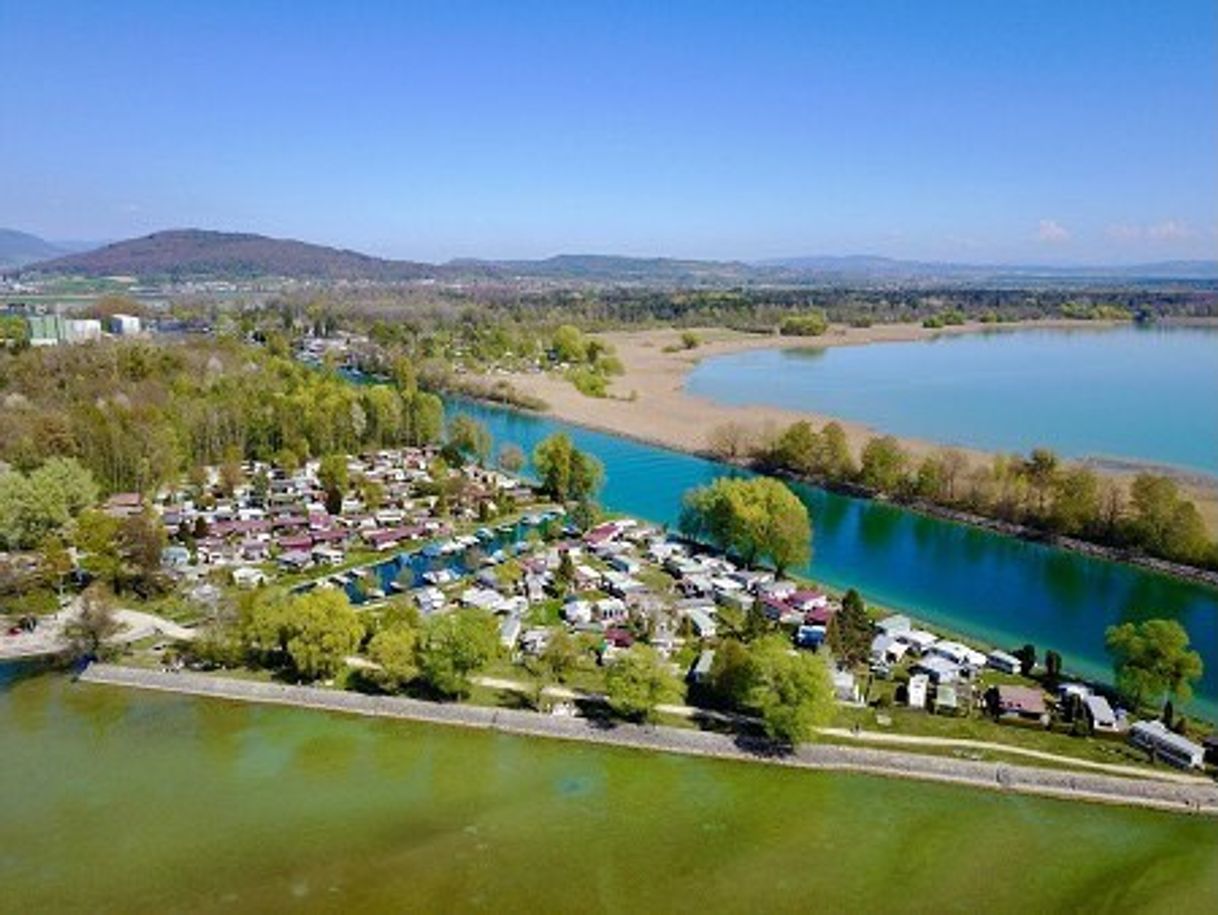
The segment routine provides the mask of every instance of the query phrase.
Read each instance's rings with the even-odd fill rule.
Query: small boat
[[[366,593],[369,599],[384,599],[386,595],[384,591],[379,588],[369,588]]]
[[[427,572],[422,576],[424,580],[433,585],[442,585],[451,583],[457,579],[456,574],[447,568],[435,571]]]

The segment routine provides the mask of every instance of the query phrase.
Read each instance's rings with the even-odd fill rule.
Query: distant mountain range
[[[1077,267],[1022,265],[978,265],[900,260],[873,256],[799,257],[752,262],[566,254],[539,260],[456,260],[440,265],[375,257],[353,251],[253,234],[180,228],[67,254],[63,246],[20,232],[0,229],[0,268],[26,276],[133,276],[145,280],[243,280],[275,276],[305,280],[390,282],[437,280],[527,281],[654,285],[727,285],[1008,281],[1218,281],[1218,261],[1173,261],[1129,266]]]
[[[32,234],[10,229],[0,228],[0,269],[8,269],[19,268],[28,264],[62,256],[96,247],[96,243],[69,241],[48,241]]]
[[[1036,265],[974,264],[904,260],[874,256],[842,256],[798,257],[757,261],[758,266],[781,268],[810,273],[902,278],[1024,277],[1182,279],[1218,279],[1218,260],[1176,260],[1126,265]]]
[[[114,243],[89,251],[57,257],[26,266],[25,272],[95,277],[120,275],[144,278],[199,279],[249,279],[269,276],[326,280],[365,280],[387,282],[427,278],[435,273],[432,265],[382,259],[352,251],[252,234],[187,229],[162,231],[138,238]]]

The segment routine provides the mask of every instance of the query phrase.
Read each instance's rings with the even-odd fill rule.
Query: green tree
[[[655,720],[658,705],[677,701],[680,696],[680,686],[666,662],[651,646],[637,644],[617,656],[605,676],[606,694],[609,705],[616,714],[627,719],[649,721]]]
[[[415,394],[417,389],[417,375],[414,365],[406,355],[398,355],[392,362],[391,374],[395,384],[404,397]]]
[[[751,645],[752,672],[747,704],[760,713],[766,731],[772,738],[792,745],[808,740],[818,726],[825,724],[831,719],[835,709],[832,681],[823,657],[817,654],[792,651],[784,637],[771,634]]]
[[[855,664],[865,660],[869,657],[872,638],[872,628],[863,599],[857,590],[851,588],[844,595],[840,610],[831,618],[827,632],[827,637],[830,648],[836,657],[849,664]]]
[[[918,467],[913,486],[914,491],[919,498],[932,502],[940,502],[945,499],[947,490],[946,473],[942,458],[936,453],[923,458]]]
[[[581,656],[580,646],[564,627],[557,627],[552,631],[544,649],[538,658],[535,668],[543,677],[564,683],[568,676],[578,667]]]
[[[567,435],[563,433],[556,433],[539,443],[534,451],[533,463],[540,477],[543,491],[555,500],[563,502],[591,499],[601,484],[603,477],[603,468],[597,459],[576,449]]]
[[[1100,489],[1098,477],[1089,468],[1074,466],[1057,473],[1051,483],[1051,501],[1047,521],[1049,528],[1055,532],[1073,535],[1081,534],[1097,526],[1100,514]]]
[[[64,583],[68,575],[72,572],[73,562],[64,542],[60,537],[52,535],[44,538],[39,547],[39,569],[42,576],[57,593],[62,596]]]
[[[1035,646],[1030,643],[1026,643],[1012,653],[1020,662],[1020,672],[1022,676],[1029,677],[1034,670],[1037,662],[1037,652]]]
[[[119,538],[121,523],[119,519],[96,509],[84,511],[76,520],[72,541],[81,554],[79,562],[83,569],[113,587],[120,580],[122,567]]]
[[[1044,657],[1045,669],[1045,678],[1049,684],[1056,684],[1061,680],[1063,662],[1060,653],[1054,650],[1046,650]]]
[[[780,573],[790,566],[807,562],[811,556],[812,525],[806,507],[784,483],[769,477],[734,479],[722,477],[710,484],[687,491],[684,496],[680,527],[686,534],[708,540],[723,550],[733,552],[750,564],[767,557]]]
[[[824,426],[821,432],[821,455],[818,461],[817,471],[830,479],[841,481],[848,480],[855,476],[856,470],[846,434],[842,426],[836,422],[830,422]]]
[[[1199,654],[1190,647],[1188,633],[1178,621],[1166,619],[1151,619],[1138,623],[1131,622],[1109,627],[1106,631],[1106,644],[1113,661],[1117,686],[1139,706],[1144,702],[1156,702],[1165,694],[1185,703],[1192,697],[1192,684],[1203,675],[1203,663]]]
[[[443,434],[444,422],[444,412],[443,403],[439,397],[431,393],[423,391],[415,391],[407,400],[407,444],[421,446],[438,442]]]
[[[103,583],[95,582],[85,589],[80,598],[77,612],[65,626],[64,633],[72,656],[78,658],[95,657],[102,653],[106,642],[122,628],[115,617],[113,593]]]
[[[287,627],[286,650],[296,671],[308,679],[333,676],[344,667],[346,657],[355,653],[364,635],[364,626],[344,593],[335,589],[315,589],[307,593],[291,598],[287,605]]]
[[[492,440],[486,425],[466,414],[457,414],[449,424],[447,444],[465,460],[473,460],[484,466],[490,455]]]
[[[823,311],[815,311],[802,315],[796,315],[785,318],[781,323],[779,329],[780,334],[792,336],[818,336],[824,334],[828,329],[828,320]]]
[[[561,362],[576,363],[584,362],[587,358],[588,344],[582,333],[577,327],[568,324],[559,326],[553,334],[551,345],[556,359]]]
[[[468,694],[470,687],[469,677],[496,656],[499,647],[498,626],[493,616],[476,608],[463,608],[454,612],[432,617],[427,621],[419,655],[419,664],[423,677],[434,690],[446,696],[463,696]]]
[[[420,670],[418,659],[419,635],[416,629],[404,623],[397,623],[381,630],[369,641],[368,652],[370,659],[381,668],[372,676],[385,689],[393,691],[401,689],[419,676]]]
[[[82,511],[96,502],[98,491],[91,474],[72,458],[51,458],[27,475],[17,471],[0,471],[0,543],[11,548],[26,548],[34,546],[49,534],[56,532]]]
[[[820,438],[808,421],[798,421],[788,426],[775,442],[772,449],[771,461],[774,465],[802,475],[809,475],[817,470],[817,458],[821,448]]]
[[[29,475],[36,490],[43,490],[53,493],[52,497],[57,504],[61,504],[69,517],[74,517],[82,511],[96,503],[99,490],[91,472],[73,458],[52,457]]]
[[[741,708],[747,704],[752,681],[752,672],[751,659],[748,647],[736,638],[729,638],[721,641],[716,649],[710,675],[710,685],[717,699],[730,707]]]
[[[899,490],[905,482],[908,455],[893,436],[883,436],[870,438],[863,449],[861,456],[860,479],[865,486],[880,492],[893,493]]]
[[[569,550],[564,549],[560,551],[559,563],[554,575],[554,586],[557,593],[561,596],[568,594],[572,589],[575,576],[575,565]]]
[[[123,519],[118,532],[119,552],[123,566],[123,583],[133,585],[146,596],[158,587],[161,570],[162,555],[167,543],[167,537],[159,517],[148,507],[139,513]]]
[[[1023,470],[1037,499],[1036,509],[1038,517],[1045,518],[1048,497],[1053,488],[1059,469],[1059,460],[1054,452],[1046,448],[1037,448],[1032,451],[1028,460],[1024,463]]]
[[[349,476],[348,461],[345,454],[332,453],[322,458],[318,472],[318,482],[327,492],[336,491],[341,494],[346,491],[349,485]]]

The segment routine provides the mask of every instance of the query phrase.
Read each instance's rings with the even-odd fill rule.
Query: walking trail
[[[428,702],[397,696],[375,696],[311,686],[298,686],[234,679],[198,673],[149,670],[95,663],[79,677],[86,682],[247,702],[277,704],[364,715],[470,727],[523,736],[540,737],[809,769],[844,771],[965,785],[986,789],[1218,816],[1218,785],[1204,781],[1179,782],[960,759],[864,747],[806,744],[781,753],[767,742],[735,735],[681,728],[624,724],[580,717],[544,715],[528,711]]]

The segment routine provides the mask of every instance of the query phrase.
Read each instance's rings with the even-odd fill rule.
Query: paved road
[[[1000,752],[1070,767],[1087,769],[1117,775],[1185,783],[1212,784],[1204,777],[1163,770],[1156,770],[1083,759],[1000,743],[965,739],[930,737],[838,728],[824,727],[815,729],[820,736],[883,744]],[[706,719],[731,724],[758,724],[760,720],[752,716],[732,714],[684,705],[665,705],[656,707],[662,713],[689,719]],[[608,702],[604,695],[548,685],[542,692],[545,696],[573,701]],[[505,678],[475,677],[474,682],[486,687],[522,693],[530,691],[529,684]]]

